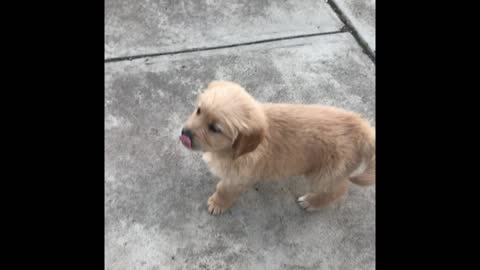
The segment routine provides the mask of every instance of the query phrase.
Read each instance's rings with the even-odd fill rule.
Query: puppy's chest
[[[205,161],[212,173],[219,177],[224,178],[235,178],[239,176],[241,176],[241,171],[235,163],[229,160],[219,158],[215,157],[210,153],[205,153],[202,158]]]

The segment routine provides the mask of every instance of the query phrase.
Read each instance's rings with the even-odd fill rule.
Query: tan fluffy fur
[[[298,198],[299,205],[308,210],[318,209],[339,198],[347,192],[348,180],[362,186],[375,184],[375,132],[368,122],[355,113],[332,107],[316,105],[286,104],[260,104],[240,86],[234,83],[225,81],[213,81],[199,97],[198,102],[200,113],[194,112],[185,123],[184,128],[191,130],[194,149],[203,151],[205,160],[213,173],[220,178],[215,192],[208,200],[209,213],[220,214],[230,207],[240,194],[258,181],[273,179],[283,179],[290,176],[305,176],[309,181],[310,192]],[[222,130],[219,134],[209,130],[208,126],[213,124]]]

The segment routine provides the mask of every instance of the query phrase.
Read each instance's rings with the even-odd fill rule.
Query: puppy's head
[[[199,96],[196,107],[194,111],[184,124],[180,138],[184,146],[192,150],[197,150],[205,152],[221,152],[231,155],[233,159],[250,152],[256,149],[264,137],[267,123],[265,115],[261,107],[240,85],[231,82],[223,81],[213,81],[208,86]]]

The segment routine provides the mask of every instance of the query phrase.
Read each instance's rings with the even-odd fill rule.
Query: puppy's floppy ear
[[[264,138],[265,134],[263,129],[256,129],[251,132],[252,133],[246,134],[239,133],[232,147],[233,147],[233,159],[235,159],[244,154],[254,151]]]

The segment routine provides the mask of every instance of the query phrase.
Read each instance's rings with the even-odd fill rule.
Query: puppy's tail
[[[370,160],[365,169],[362,173],[358,175],[352,176],[349,178],[351,182],[360,186],[366,186],[375,184],[375,167],[376,169],[375,160],[375,154],[371,160]]]
[[[365,142],[363,145],[363,151],[364,156],[371,157],[369,161],[365,160],[357,170],[349,178],[351,182],[360,186],[366,186],[375,184],[376,168],[375,142],[375,128],[371,127],[366,124],[365,123],[364,128],[366,136],[365,138]]]

